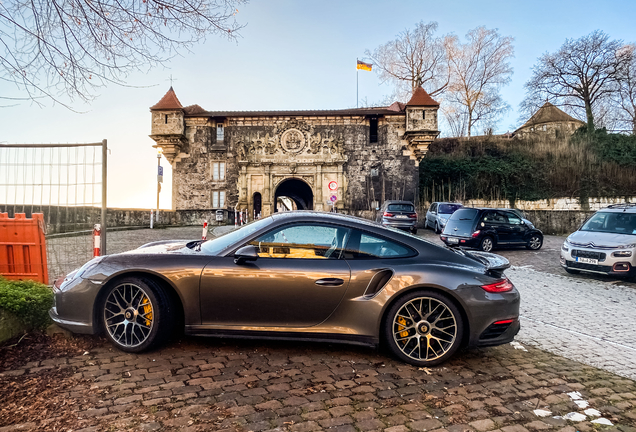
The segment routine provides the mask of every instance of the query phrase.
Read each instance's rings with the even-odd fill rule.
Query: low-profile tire
[[[114,346],[125,352],[141,352],[161,344],[171,333],[170,324],[171,320],[170,315],[169,299],[163,289],[153,281],[145,278],[129,277],[119,280],[107,288],[98,312],[106,336]]]
[[[405,362],[417,366],[432,366],[442,363],[452,356],[461,345],[463,336],[463,321],[461,313],[455,304],[443,295],[435,291],[423,290],[418,290],[409,293],[395,301],[388,310],[383,327],[386,344],[394,355]]]
[[[482,238],[482,239],[479,246],[479,249],[485,252],[491,252],[494,248],[494,242],[493,238],[489,236],[486,236]]]
[[[436,234],[440,234],[442,231],[439,227],[439,225],[436,221],[435,226],[435,228],[434,229]]]
[[[533,234],[528,241],[526,248],[530,250],[537,250],[541,249],[543,242],[543,238],[541,235],[537,234]]]
[[[580,274],[580,272],[581,271],[572,269],[568,268],[565,268],[565,271],[570,274]]]

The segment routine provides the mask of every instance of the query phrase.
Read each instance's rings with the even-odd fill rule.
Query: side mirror
[[[257,260],[258,256],[258,251],[256,247],[252,245],[246,245],[237,250],[234,255],[235,258],[234,261],[237,264],[241,264],[248,261],[253,261]]]

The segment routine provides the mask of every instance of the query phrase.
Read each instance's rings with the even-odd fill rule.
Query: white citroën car
[[[598,211],[591,217],[575,232],[570,235],[562,245],[560,263],[568,273],[577,273],[582,272],[603,274],[623,277],[636,275],[636,203],[626,203],[613,205]]]

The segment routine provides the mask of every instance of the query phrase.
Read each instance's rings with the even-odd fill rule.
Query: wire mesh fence
[[[94,245],[92,231],[95,224],[102,224],[102,249],[105,249],[106,228],[104,223],[106,204],[106,156],[107,144],[105,140],[98,143],[76,144],[66,144],[0,145],[0,212],[8,213],[9,218],[18,213],[25,213],[29,218],[34,213],[44,213],[44,218],[47,249],[49,282],[80,266],[92,257]]]

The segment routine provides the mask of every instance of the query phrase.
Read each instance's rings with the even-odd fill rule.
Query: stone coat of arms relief
[[[346,160],[344,148],[344,141],[343,137],[328,134],[314,133],[314,127],[304,121],[296,120],[291,120],[276,125],[271,133],[256,132],[242,137],[236,143],[237,155],[239,160],[244,161],[250,160],[255,162],[260,159],[267,159],[271,157],[284,156],[292,158],[306,156],[320,155],[329,159]]]

